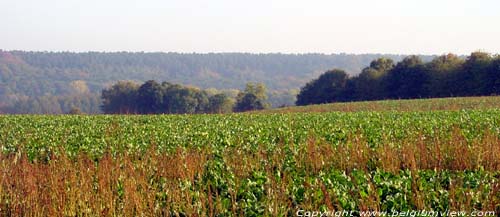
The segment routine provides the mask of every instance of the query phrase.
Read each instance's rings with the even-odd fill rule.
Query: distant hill
[[[307,82],[326,70],[333,68],[345,69],[351,75],[356,74],[372,60],[383,56],[399,61],[405,56],[399,55],[365,54],[360,55],[344,54],[261,54],[239,53],[213,53],[205,54],[121,52],[106,53],[100,52],[75,53],[71,52],[44,52],[0,51],[0,106],[21,99],[46,96],[65,96],[83,93],[88,94],[98,94],[103,88],[119,80],[133,80],[142,82],[151,79],[196,86],[203,88],[230,89],[242,89],[248,81],[263,82],[276,96],[270,99],[278,98],[272,105],[287,104],[293,99],[288,96],[281,100],[279,95],[291,90],[297,90]]]

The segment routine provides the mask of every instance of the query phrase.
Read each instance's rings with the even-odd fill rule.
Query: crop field
[[[399,211],[407,210],[466,211],[479,210],[500,212],[500,109],[482,104],[476,104],[481,106],[439,111],[395,111],[391,109],[359,112],[252,113],[219,115],[170,115],[128,116],[122,115],[0,116],[0,216],[258,216],[295,216],[298,210]],[[499,98],[492,97],[487,99],[493,102]]]
[[[479,109],[496,108],[500,108],[500,96],[489,96],[487,97],[467,97],[445,98],[421,99],[386,100],[380,101],[366,101],[358,102],[338,103],[314,105],[302,106],[297,106],[266,110],[262,111],[258,111],[258,113],[277,113],[300,112],[330,112],[335,111],[346,112],[369,111],[424,111],[447,110]]]

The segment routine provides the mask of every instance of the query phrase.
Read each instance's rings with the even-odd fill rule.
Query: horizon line
[[[154,54],[192,54],[199,55],[222,54],[239,54],[262,55],[325,55],[376,55],[409,56],[413,55],[420,56],[438,56],[450,54],[454,54],[458,56],[467,56],[471,54],[454,53],[452,52],[444,52],[440,54],[412,53],[389,53],[367,52],[360,53],[346,52],[334,52],[330,53],[322,52],[258,52],[236,51],[214,51],[208,52],[200,51],[202,52],[194,51],[189,52],[185,51],[141,51],[111,50],[107,51],[89,50],[84,51],[82,50],[78,51],[74,50],[27,50],[17,49],[5,50],[0,48],[0,52],[22,52],[45,53],[73,53],[77,54],[92,53],[131,53]],[[487,53],[493,55],[500,55],[500,53],[490,52],[486,51],[482,49],[479,49],[470,53],[481,52]]]

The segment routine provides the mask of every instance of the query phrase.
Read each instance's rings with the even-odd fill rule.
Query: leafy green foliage
[[[336,79],[345,85],[336,85],[326,78],[331,76],[331,71],[327,71],[317,79],[310,82],[303,87],[297,98],[296,105],[302,105],[349,101],[379,100],[388,99],[405,99],[424,98],[470,96],[482,96],[495,95],[500,88],[498,76],[499,72],[498,62],[500,57],[482,52],[475,52],[464,59],[453,54],[449,54],[437,57],[428,62],[424,62],[420,56],[409,56],[394,65],[392,60],[381,58],[375,60],[357,76],[348,78]]]
[[[122,114],[126,113],[141,114],[163,114],[167,113],[182,114],[205,113],[226,113],[231,112],[233,101],[221,92],[210,97],[206,91],[195,88],[164,82],[160,84],[154,80],[150,80],[141,85],[128,81],[121,81],[109,88],[103,90],[101,95],[103,102],[102,109],[104,113],[113,114]]]
[[[343,98],[345,94],[346,85],[348,76],[344,71],[335,69],[328,71],[323,74],[317,79],[310,82],[303,87],[301,91],[297,97],[297,105],[319,104],[324,103],[343,101]]]
[[[181,156],[168,165],[151,169],[149,176],[139,173],[155,193],[153,201],[159,207],[169,207],[182,215],[193,205],[209,206],[209,200],[218,207],[217,213],[227,216],[240,214],[257,216],[293,214],[297,208],[325,210],[334,208],[340,210],[358,210],[370,208],[386,211],[423,209],[430,210],[448,210],[462,204],[469,209],[486,209],[500,199],[498,192],[498,171],[484,170],[479,167],[468,171],[408,167],[397,164],[396,171],[390,171],[380,165],[386,160],[377,158],[383,155],[386,146],[400,151],[413,149],[413,141],[431,141],[425,147],[433,150],[445,141],[464,143],[461,147],[471,147],[478,142],[486,144],[498,144],[500,132],[500,109],[487,110],[415,112],[388,112],[260,114],[198,115],[152,115],[122,116],[116,115],[80,116],[0,116],[0,139],[1,149],[6,156],[26,155],[32,162],[50,162],[65,152],[71,159],[82,159],[82,155],[90,156],[92,165],[101,164],[103,156],[114,156],[119,159],[124,156],[139,156],[133,160],[124,161],[124,165],[143,165],[133,170],[150,167],[155,158],[143,157],[152,150],[160,156]],[[179,167],[168,171],[186,175],[199,158],[190,159],[192,152],[203,152],[207,156],[194,176],[168,174],[162,177],[157,170],[167,167]],[[130,193],[130,183],[126,183],[128,179],[121,177],[114,188],[119,199]],[[173,200],[172,189],[180,189],[179,194],[192,199],[187,206],[181,206],[183,198],[178,199],[177,204],[166,203]],[[446,148],[443,164],[450,168],[454,167],[452,160],[459,158]],[[350,148],[360,154],[335,155],[346,148]],[[351,163],[355,168],[345,169],[336,161]],[[483,140],[488,133],[494,136],[492,140]],[[410,148],[402,149],[404,144],[411,144]],[[321,158],[330,155],[330,160]],[[472,159],[471,164],[481,159]],[[365,163],[363,155],[369,158]],[[453,140],[458,135],[459,139]]]
[[[120,81],[111,87],[103,90],[101,96],[102,100],[102,104],[101,108],[104,113],[135,113],[137,110],[137,105],[136,101],[138,96],[137,97],[137,92],[139,88],[139,85],[133,82],[127,81]]]
[[[234,110],[238,112],[241,112],[255,110],[261,110],[269,107],[269,105],[266,101],[267,99],[266,88],[263,83],[256,84],[252,83],[248,83],[246,86],[245,91],[238,94],[236,104]]]
[[[210,113],[230,113],[233,109],[233,107],[234,101],[230,98],[224,94],[217,94],[210,96],[208,100],[209,104],[207,108],[207,112]]]
[[[73,156],[81,151],[97,156],[109,149],[116,151],[132,151],[145,150],[153,143],[163,150],[172,150],[179,146],[192,147],[212,147],[216,150],[221,148],[237,146],[243,148],[256,149],[260,143],[273,145],[283,141],[294,144],[303,144],[312,135],[334,144],[339,144],[351,134],[362,134],[370,146],[380,145],[384,139],[396,141],[400,139],[413,137],[423,133],[436,137],[447,137],[458,125],[467,140],[472,141],[479,138],[486,130],[500,134],[500,111],[496,110],[478,111],[456,111],[410,112],[406,113],[390,112],[327,113],[269,114],[206,115],[185,116],[181,115],[155,116],[110,116],[106,115],[92,116],[0,116],[0,142],[4,151],[14,151],[21,145],[30,150],[30,156],[34,158],[43,150],[55,152],[60,145]]]

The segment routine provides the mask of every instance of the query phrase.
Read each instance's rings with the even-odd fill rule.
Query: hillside
[[[196,86],[203,88],[230,89],[242,89],[248,81],[263,82],[268,87],[271,103],[275,106],[286,104],[293,104],[296,91],[307,82],[326,70],[333,68],[342,68],[352,75],[358,73],[374,59],[384,56],[398,61],[404,57],[399,55],[365,54],[361,55],[341,54],[260,54],[238,53],[216,53],[202,54],[122,52],[107,53],[99,52],[76,53],[70,52],[42,52],[0,51],[0,105],[11,104],[16,101],[43,97],[50,98],[63,96],[67,98],[81,98],[82,94],[92,96],[76,100],[77,102],[89,101],[83,110],[94,113],[99,108],[94,102],[98,99],[98,95],[103,88],[119,80],[147,81],[151,79]],[[55,114],[76,104],[73,99],[64,109],[53,109]],[[45,101],[61,101],[58,98]],[[423,59],[432,58],[427,56]]]

